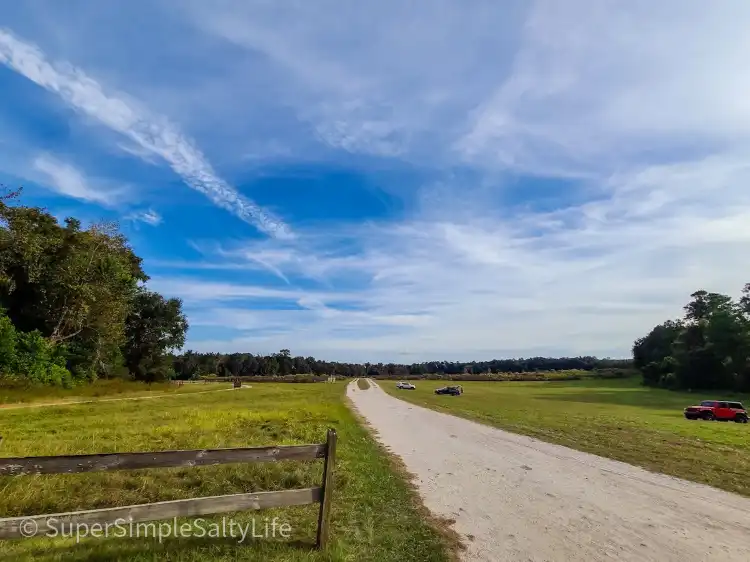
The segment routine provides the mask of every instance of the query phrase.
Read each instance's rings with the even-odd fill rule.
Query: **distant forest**
[[[272,355],[254,355],[250,353],[238,353],[228,354],[187,352],[174,357],[173,363],[176,379],[195,379],[205,375],[234,376],[282,376],[298,374],[333,375],[345,377],[365,377],[422,375],[439,374],[443,375],[501,373],[514,373],[559,370],[583,370],[627,368],[632,366],[632,360],[600,359],[592,357],[554,358],[537,357],[525,359],[499,359],[477,362],[460,362],[434,361],[410,364],[382,363],[350,363],[321,361],[313,357],[292,356],[288,349]]]

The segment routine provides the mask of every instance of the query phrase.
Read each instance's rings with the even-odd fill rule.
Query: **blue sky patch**
[[[562,11],[555,2],[477,1],[469,11],[461,3],[439,0],[429,8],[403,2],[279,4],[258,1],[182,2],[180,11],[164,0],[62,3],[47,0],[8,6],[0,23],[0,182],[25,186],[24,202],[47,207],[59,219],[72,214],[85,221],[117,220],[143,261],[154,289],[182,298],[191,323],[187,347],[203,351],[270,353],[287,347],[295,354],[354,361],[469,359],[532,355],[628,356],[632,342],[655,323],[679,314],[690,293],[699,288],[734,294],[750,279],[746,250],[750,237],[747,79],[749,4],[728,0],[711,12],[673,0],[657,5],[630,3],[617,9],[573,0]]]

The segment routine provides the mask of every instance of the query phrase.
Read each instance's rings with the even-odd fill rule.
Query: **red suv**
[[[748,412],[740,402],[707,400],[700,403],[700,405],[687,407],[684,411],[684,417],[690,420],[701,419],[709,421],[713,420],[724,421],[734,421],[738,423],[748,423]]]

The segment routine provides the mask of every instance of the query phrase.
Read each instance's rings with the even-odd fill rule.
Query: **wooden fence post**
[[[15,457],[0,457],[0,477],[30,474],[65,474],[155,468],[209,466],[245,462],[274,462],[282,460],[311,461],[324,459],[323,486],[309,488],[212,496],[53,514],[0,518],[0,540],[24,537],[24,524],[28,529],[28,523],[42,523],[53,517],[69,524],[107,524],[120,519],[135,522],[153,521],[175,517],[186,517],[312,504],[321,504],[316,544],[324,546],[327,540],[330,505],[332,499],[336,441],[336,431],[329,429],[326,443],[306,445],[280,445],[260,447],[113,453],[57,456]]]
[[[334,483],[333,475],[335,464],[335,460],[337,437],[335,429],[329,429],[327,433],[326,454],[324,462],[322,489],[322,497],[320,506],[317,535],[317,549],[325,549],[327,545],[329,533],[330,512]]]

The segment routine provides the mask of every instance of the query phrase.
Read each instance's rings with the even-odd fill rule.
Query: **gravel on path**
[[[515,434],[417,406],[392,397],[372,382],[368,391],[348,386],[347,393],[357,411],[367,420],[384,446],[401,458],[411,474],[427,508],[435,515],[456,520],[455,529],[463,538],[468,549],[462,554],[463,560],[489,562],[590,562],[610,560],[639,562],[750,561],[750,498],[645,470],[637,467]],[[457,397],[445,396],[445,400],[471,400],[470,394]]]

